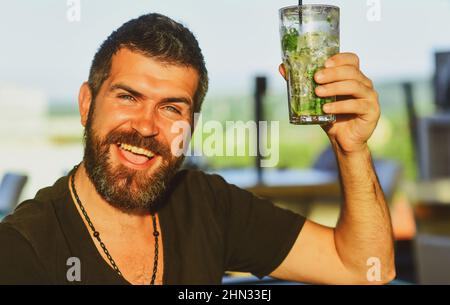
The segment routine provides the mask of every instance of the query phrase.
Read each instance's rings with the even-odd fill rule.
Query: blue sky
[[[38,1],[26,0],[1,0],[0,21],[0,82],[14,83],[42,90],[51,97],[75,99],[81,82],[86,79],[91,59],[99,45],[112,31],[126,21],[146,12],[157,12],[165,14],[187,25],[197,37],[204,52],[211,79],[210,95],[245,93],[252,88],[252,77],[258,74],[268,75],[272,90],[285,90],[284,83],[277,73],[277,67],[281,60],[278,26],[278,8],[296,3],[293,1],[257,0],[253,1],[233,0],[220,1],[216,0],[129,0],[125,1],[109,0],[81,0],[81,22],[67,22],[66,13],[68,8],[66,0],[44,0]],[[321,2],[341,6],[341,51],[354,51],[361,56],[362,70],[375,81],[406,79],[431,76],[433,69],[432,51],[450,49],[450,0],[381,0],[381,21],[371,23],[366,17],[368,6],[366,0],[342,0]]]

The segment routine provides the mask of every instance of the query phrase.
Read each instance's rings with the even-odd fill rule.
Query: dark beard
[[[136,131],[124,132],[114,131],[109,133],[104,140],[100,139],[95,133],[92,128],[92,123],[88,121],[86,125],[85,135],[84,164],[87,174],[99,195],[106,201],[116,208],[128,213],[137,213],[154,212],[158,203],[161,199],[169,183],[183,162],[184,156],[177,157],[173,156],[169,148],[159,142],[153,137],[143,137]],[[120,164],[112,166],[110,156],[110,145],[115,145],[118,143],[124,143],[151,150],[157,156],[162,157],[162,164],[159,168],[155,169],[153,174],[149,176],[147,172],[132,169]]]

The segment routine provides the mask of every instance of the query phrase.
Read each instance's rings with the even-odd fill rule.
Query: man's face
[[[111,69],[109,77],[102,85],[96,99],[92,115],[88,118],[87,113],[90,105],[80,99],[80,109],[83,123],[86,128],[86,143],[84,157],[84,162],[88,176],[101,196],[111,204],[125,211],[139,211],[148,210],[164,191],[167,184],[183,161],[183,156],[177,157],[171,153],[171,143],[179,134],[171,132],[172,123],[183,120],[192,126],[193,98],[198,84],[198,74],[194,68],[161,63],[157,60],[123,48],[113,56]]]

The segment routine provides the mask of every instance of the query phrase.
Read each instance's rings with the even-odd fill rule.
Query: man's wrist
[[[370,155],[370,151],[368,146],[367,143],[364,143],[359,146],[354,148],[351,150],[346,150],[342,148],[336,140],[332,139],[330,139],[331,144],[334,151],[337,157],[348,158],[357,158],[357,157]]]
[[[340,174],[340,178],[342,181],[344,188],[344,192],[349,191],[353,192],[357,189],[364,189],[369,191],[373,188],[373,184],[376,179],[375,171],[373,166],[371,153],[367,144],[361,146],[361,148],[350,151],[344,151],[336,142],[332,142],[332,145],[335,152]]]

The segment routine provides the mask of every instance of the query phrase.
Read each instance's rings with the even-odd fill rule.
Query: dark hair
[[[125,23],[111,34],[102,44],[95,55],[91,65],[88,82],[92,95],[94,101],[104,81],[109,77],[113,55],[123,47],[150,57],[155,58],[165,63],[190,67],[196,69],[199,75],[199,81],[194,97],[194,112],[200,111],[202,103],[208,88],[208,78],[207,71],[202,53],[197,41],[192,32],[181,24],[176,22],[168,17],[160,14],[150,13],[131,20]]]

